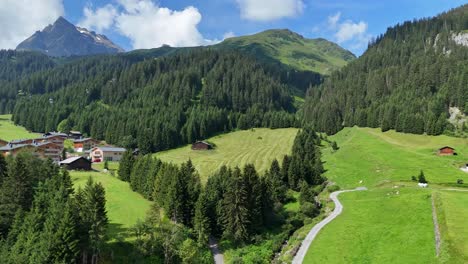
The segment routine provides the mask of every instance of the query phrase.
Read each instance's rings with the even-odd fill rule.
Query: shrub
[[[327,187],[327,191],[330,193],[337,191],[341,190],[339,189],[341,188],[337,185],[331,185]]]
[[[457,182],[457,184],[463,184],[464,183],[463,179],[458,179]]]
[[[412,176],[411,179],[412,181],[416,182],[417,180],[416,176]]]

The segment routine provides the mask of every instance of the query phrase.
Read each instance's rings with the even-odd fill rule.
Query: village
[[[48,132],[39,137],[31,139],[18,139],[7,141],[0,139],[0,152],[4,157],[11,156],[15,157],[19,153],[25,151],[31,152],[35,156],[44,159],[50,159],[61,166],[71,170],[92,170],[91,163],[99,163],[107,161],[120,161],[126,149],[106,144],[107,143],[88,137],[84,137],[82,133],[78,131],[70,131],[69,133],[55,132]]]

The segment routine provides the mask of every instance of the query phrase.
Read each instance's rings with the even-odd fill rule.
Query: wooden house
[[[213,146],[210,144],[206,142],[202,141],[198,141],[192,144],[192,150],[208,150],[213,149]]]
[[[83,137],[83,134],[79,131],[70,131],[68,135],[69,138],[74,139],[79,139]]]
[[[100,142],[97,140],[90,138],[83,138],[79,139],[76,139],[73,141],[74,147],[75,152],[84,152],[98,146]]]
[[[455,149],[451,147],[447,146],[443,147],[438,150],[438,155],[443,156],[456,155]]]
[[[68,170],[85,170],[87,171],[92,170],[92,162],[89,160],[83,157],[72,157],[60,162],[60,166],[67,169]]]

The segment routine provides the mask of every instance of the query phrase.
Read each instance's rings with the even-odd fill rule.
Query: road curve
[[[209,245],[211,252],[212,252],[215,264],[224,264],[224,257],[220,250],[219,251],[218,242],[215,238],[211,237],[209,239]]]
[[[302,263],[307,252],[311,244],[321,229],[333,220],[342,213],[343,207],[338,199],[338,195],[345,192],[358,191],[363,191],[368,189],[365,187],[359,187],[353,190],[347,190],[337,191],[330,194],[330,197],[335,204],[335,208],[333,212],[323,220],[314,226],[303,241],[299,250],[295,256],[292,262],[294,264],[300,264]]]

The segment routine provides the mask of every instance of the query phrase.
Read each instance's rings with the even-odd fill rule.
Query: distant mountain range
[[[60,17],[53,25],[49,25],[44,29],[35,33],[30,37],[19,44],[16,49],[20,50],[39,51],[50,56],[57,57],[90,55],[97,54],[112,54],[121,52],[125,52],[122,48],[116,45],[105,36],[86,29],[75,26],[62,17]]]
[[[353,54],[334,43],[323,39],[307,39],[302,36],[287,29],[281,30],[269,30],[253,35],[230,38],[218,44],[206,47],[219,50],[235,50],[255,57],[260,61],[284,66],[301,71],[312,71],[324,75],[328,75],[333,71],[342,67],[356,58]],[[47,55],[54,57],[80,56],[98,54],[112,54],[125,51],[105,36],[73,25],[61,16],[53,25],[49,25],[43,30],[37,32],[17,46],[17,50],[26,50],[39,51]],[[156,49],[137,51],[143,54],[154,52],[162,54],[194,49],[192,48],[176,48],[163,47]]]
[[[322,38],[314,39],[308,39],[298,34],[287,29],[281,30],[268,30],[257,34],[226,39],[222,43],[215,45],[215,47],[225,49],[230,49],[248,53],[264,61],[271,62],[277,61],[282,64],[298,70],[302,70],[313,71],[324,75],[328,75],[333,71],[342,67],[357,57],[354,54],[334,43]]]

